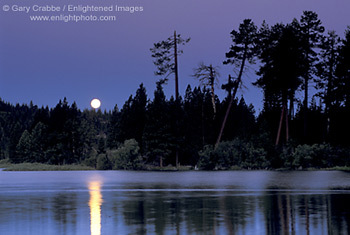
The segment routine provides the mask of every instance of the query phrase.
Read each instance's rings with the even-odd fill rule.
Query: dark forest
[[[284,168],[293,169],[316,168],[330,168],[338,166],[350,166],[350,140],[347,136],[350,132],[350,26],[341,37],[333,31],[327,31],[315,12],[305,11],[300,18],[286,24],[279,23],[271,26],[264,23],[258,28],[252,20],[247,19],[242,22],[237,30],[231,32],[232,45],[226,53],[226,61],[217,62],[232,67],[233,72],[227,79],[221,78],[221,85],[218,79],[218,67],[202,64],[194,70],[193,78],[198,79],[198,87],[188,86],[183,96],[179,95],[176,84],[174,97],[167,98],[163,91],[169,77],[175,75],[175,81],[179,80],[177,73],[178,68],[177,61],[186,43],[196,43],[182,37],[175,32],[173,37],[155,44],[151,50],[159,79],[152,99],[148,98],[146,88],[141,84],[120,109],[116,105],[113,111],[104,111],[91,109],[79,110],[75,103],[70,104],[65,97],[54,108],[38,107],[34,103],[14,105],[0,99],[0,159],[8,159],[13,163],[34,162],[58,165],[69,164],[83,164],[99,169],[116,169],[141,170],[149,167],[184,166],[208,170],[217,169],[271,169]],[[256,113],[253,106],[246,103],[243,97],[236,97],[237,90],[245,83],[244,76],[247,66],[254,64],[258,66],[257,79],[253,84],[262,90],[264,97],[264,105],[261,113]],[[215,93],[215,89],[223,89],[227,91],[227,96],[221,100]],[[316,90],[315,95],[310,97],[309,93],[310,89]],[[302,97],[296,96],[297,92],[302,93]]]

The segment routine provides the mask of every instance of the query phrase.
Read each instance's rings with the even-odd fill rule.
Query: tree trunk
[[[276,139],[275,145],[277,146],[279,144],[280,136],[282,128],[284,114],[285,110],[285,106],[283,105],[280,119],[279,126]]]
[[[245,49],[245,51],[243,56],[241,65],[238,77],[237,78],[236,83],[234,86],[234,90],[232,95],[227,109],[225,115],[217,140],[215,145],[215,149],[216,149],[220,142],[222,137],[223,131],[225,127],[233,102],[240,83],[241,83],[242,76],[247,56],[247,51],[248,47],[246,44]]]
[[[286,131],[286,142],[288,142],[289,138],[289,120],[288,120],[289,118],[287,106],[285,106],[285,117]]]
[[[174,62],[175,78],[175,99],[178,100],[179,93],[178,76],[178,70],[177,53],[177,38],[176,31],[174,31]]]
[[[308,131],[307,130],[307,122],[308,116],[307,118],[308,110],[308,80],[309,80],[307,76],[305,79],[305,90],[304,107],[304,131],[303,133],[304,139],[305,144],[307,140]]]
[[[305,91],[304,104],[304,127],[303,131],[304,143],[306,143],[308,134],[307,126],[308,118],[308,88],[309,76],[311,64],[309,61],[309,54],[307,51],[306,57],[307,67],[306,73],[304,78],[305,82],[305,88],[304,86]],[[310,33],[308,28],[307,37],[308,47],[311,48],[309,41],[309,35]]]
[[[285,119],[286,137],[286,142],[288,142],[289,138],[289,121],[287,105],[285,103],[282,108],[282,110],[280,119],[279,126],[277,134],[277,136],[275,144],[277,146],[279,143],[280,138],[282,130],[283,123],[283,119]]]
[[[215,119],[216,113],[215,95],[214,90],[214,78],[212,65],[210,65],[210,79],[211,93],[212,101],[214,116],[213,114],[213,119]]]
[[[177,102],[179,98],[179,93],[178,76],[178,69],[177,52],[177,35],[175,30],[174,33],[174,60],[175,78],[175,98]],[[176,166],[178,166],[178,147],[176,147]]]
[[[335,62],[334,53],[334,49],[332,46],[332,55],[330,61],[330,65],[328,77],[327,86],[325,105],[326,105],[325,109],[326,117],[326,141],[330,140],[329,139],[330,133],[330,115],[331,103],[333,99],[332,94],[333,96],[333,75],[334,71],[333,70]]]
[[[289,111],[289,119],[292,120],[294,116],[294,94],[291,94],[290,96]]]
[[[205,137],[204,122],[204,92],[203,95],[201,109],[201,123],[202,139],[202,144],[204,148],[205,142]]]

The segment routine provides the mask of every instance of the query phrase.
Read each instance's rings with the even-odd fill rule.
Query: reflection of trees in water
[[[131,232],[134,234],[144,234],[147,232],[146,227],[147,222],[148,212],[146,208],[146,204],[145,200],[144,193],[139,193],[141,194],[137,196],[137,198],[132,197],[132,200],[128,200],[123,202],[123,207],[122,209],[125,222],[125,224],[131,227],[132,227],[136,228]]]
[[[132,227],[133,234],[143,234],[151,232],[158,234],[164,234],[169,227],[174,228],[176,234],[180,234],[180,228],[182,221],[182,214],[184,210],[182,201],[180,197],[173,197],[169,198],[167,192],[140,192],[136,195],[132,195],[131,197],[127,197],[132,200],[123,201],[122,208],[124,220],[126,225]],[[153,229],[148,226],[149,224],[153,225]]]
[[[145,224],[152,225],[156,234],[164,234],[170,230],[175,234],[181,234],[184,230],[184,226],[187,234],[215,234],[223,222],[227,231],[233,232],[238,231],[244,231],[245,224],[245,220],[251,216],[254,211],[252,199],[241,197],[224,197],[200,196],[200,194],[188,195],[180,192],[176,193],[159,192],[155,193],[146,193],[142,192],[136,196],[129,197],[129,200],[123,201],[122,206],[123,215],[125,224],[128,225],[135,234],[141,234],[149,231],[150,227]],[[116,213],[118,207],[114,206]]]
[[[229,234],[238,234],[244,232],[248,222],[248,220],[254,216],[255,206],[255,202],[256,198],[254,197],[228,196],[224,197],[220,201],[220,212],[223,216],[225,226]]]
[[[346,202],[350,199],[348,194],[340,195],[317,194],[303,195],[292,195],[286,193],[266,197],[264,203],[266,230],[266,234],[338,234],[350,234],[350,206]]]
[[[185,220],[187,224],[188,233],[198,234],[196,233],[207,234],[215,234],[215,229],[216,225],[215,223],[215,219],[218,215],[218,203],[217,199],[209,196],[199,197],[199,194],[194,197],[185,198],[184,203],[184,208],[186,208],[184,215]]]
[[[278,220],[279,227],[274,231],[279,231],[279,233],[286,234],[295,234],[294,228],[295,218],[293,217],[294,213],[293,212],[294,210],[292,201],[290,200],[290,196],[288,193],[285,195],[278,194],[277,197],[277,201],[275,202],[277,205],[278,212],[277,216],[279,217],[279,222]]]
[[[164,232],[166,228],[167,223],[169,223],[170,212],[170,208],[169,201],[162,196],[166,193],[160,192],[159,191],[159,195],[155,197],[155,200],[150,200],[149,205],[150,209],[151,208],[149,216],[152,222],[153,221],[154,221],[156,234],[164,234]]]
[[[328,234],[350,234],[350,212],[349,195],[345,194],[341,194],[337,195],[333,195],[331,196],[329,201],[328,208],[329,223],[330,233]]]
[[[172,224],[173,225],[171,226],[176,228],[176,234],[180,234],[180,232],[181,224],[183,220],[182,218],[183,206],[181,198],[178,197],[173,200],[170,201],[170,209],[171,211],[170,220]]]
[[[31,231],[36,229],[35,226],[38,227],[38,223],[41,230],[47,229],[47,222],[50,215],[50,201],[48,197],[34,196],[30,194],[26,194],[22,197],[17,194],[3,194],[0,190],[0,234],[9,234],[15,234],[11,232],[11,228],[8,232],[5,228],[7,226],[11,227],[15,229],[17,234],[22,233],[19,231]],[[36,221],[35,225],[32,221]]]
[[[63,234],[68,234],[69,231],[76,231],[76,229],[68,228],[68,225],[75,227],[77,226],[77,194],[73,193],[64,193],[60,194],[60,193],[54,196],[52,200],[52,210],[54,219],[58,222],[59,228],[55,230],[59,231]]]
[[[253,196],[245,196],[225,194],[224,195],[206,194],[195,192],[140,192],[131,196],[126,197],[120,202],[118,211],[122,214],[124,222],[130,231],[134,234],[143,234],[147,233],[164,234],[170,233],[175,234],[219,234],[223,232],[227,234],[243,234],[254,233],[258,227],[261,233],[270,235],[279,234],[350,234],[350,205],[344,203],[350,199],[348,194],[340,195],[316,194],[304,195],[300,194],[272,192],[265,195]]]

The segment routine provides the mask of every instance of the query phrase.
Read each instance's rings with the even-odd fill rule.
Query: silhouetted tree
[[[25,130],[22,135],[16,147],[16,156],[11,159],[13,163],[30,162],[34,162],[34,160],[32,157],[32,137],[30,133],[26,130]]]
[[[300,22],[300,27],[299,31],[303,44],[303,53],[305,60],[305,65],[303,77],[304,81],[303,85],[304,93],[304,137],[305,142],[308,134],[307,129],[307,124],[308,120],[307,116],[308,110],[308,96],[309,82],[312,77],[312,75],[315,71],[315,63],[317,60],[317,54],[314,48],[318,47],[324,31],[324,27],[322,25],[321,21],[318,17],[317,13],[310,11],[304,11],[301,17]]]
[[[334,93],[336,88],[335,73],[338,60],[339,43],[340,41],[339,37],[336,35],[334,31],[330,31],[327,36],[322,39],[322,43],[320,45],[321,50],[319,54],[320,56],[320,62],[316,64],[318,78],[316,80],[316,88],[319,89],[318,95],[322,98],[325,105],[326,125],[326,135],[327,139],[329,138],[331,117],[330,116],[331,111],[332,107],[336,106],[336,98]]]
[[[349,25],[345,33],[345,39],[342,40],[339,50],[339,63],[336,68],[336,74],[338,81],[339,79],[338,90],[338,94],[341,95],[337,97],[342,103],[346,108],[350,108],[350,27]]]
[[[333,126],[336,130],[332,137],[332,138],[336,139],[338,143],[345,145],[349,145],[349,139],[342,137],[348,135],[350,128],[349,120],[350,116],[350,27],[348,27],[345,33],[345,38],[341,42],[339,50],[338,64],[336,68],[336,74],[335,91],[337,99],[336,103],[341,105],[341,108],[334,115],[335,121],[333,122]]]
[[[158,70],[154,74],[161,76],[166,76],[162,80],[167,83],[169,75],[174,74],[175,76],[175,98],[177,99],[179,98],[178,73],[178,56],[184,52],[178,49],[178,45],[184,45],[190,41],[190,38],[184,39],[178,34],[174,30],[174,35],[163,41],[154,44],[154,47],[150,49],[152,53],[152,57],[155,58],[154,63]]]
[[[125,103],[119,113],[116,106],[111,115],[111,125],[110,130],[108,136],[108,146],[114,148],[118,147],[118,143],[122,143],[126,140],[131,139],[135,139],[138,143],[142,143],[142,138],[145,121],[147,99],[146,88],[141,83],[138,89],[137,89],[135,97],[131,96],[129,98]]]
[[[246,62],[252,62],[256,54],[256,47],[255,47],[257,32],[257,28],[251,19],[245,19],[240,25],[238,31],[234,30],[231,32],[231,36],[233,43],[230,48],[230,51],[226,55],[227,60],[223,64],[231,64],[240,69],[239,70],[232,96],[222,123],[220,131],[216,142],[216,146],[219,144],[225,127],[228,116],[238,88],[242,81],[242,77],[245,67]]]
[[[184,158],[180,156],[179,157],[181,151],[182,154],[182,148],[184,144],[184,137],[183,139],[184,131],[184,114],[183,105],[181,95],[179,99],[175,100],[172,96],[168,102],[168,120],[170,139],[169,147],[171,147],[172,153],[171,158],[170,156],[169,161],[177,167],[179,167],[179,161],[185,160]]]
[[[192,90],[190,85],[188,85],[185,95],[184,100],[184,122],[183,120],[184,126],[184,142],[187,143],[184,147],[184,151],[186,156],[187,162],[195,165],[198,159],[198,151],[204,147],[205,141],[204,131],[205,127],[204,118],[204,109],[203,111],[204,101],[203,94],[200,88],[197,87]]]
[[[288,118],[288,111],[287,104],[289,99],[290,103],[290,110],[292,109],[296,90],[297,90],[301,83],[300,77],[303,73],[303,62],[302,45],[300,39],[297,34],[296,21],[288,25],[277,24],[270,29],[266,27],[262,28],[261,37],[261,51],[260,56],[261,60],[264,64],[257,74],[261,76],[254,84],[263,89],[264,93],[264,112],[270,112],[276,109],[281,110],[281,114],[276,142],[276,146],[279,142],[283,120],[285,120],[286,134],[286,139],[288,142],[289,135]]]
[[[210,87],[213,110],[214,114],[214,118],[215,118],[216,110],[216,105],[215,96],[214,87],[218,80],[218,78],[220,75],[217,67],[213,67],[210,63],[209,67],[208,65],[204,65],[204,63],[200,63],[200,65],[193,71],[195,72],[193,76],[199,80],[204,87],[208,86]]]
[[[35,126],[31,133],[31,139],[32,137],[31,144],[31,149],[32,161],[35,162],[46,163],[47,161],[46,153],[47,145],[48,134],[47,131],[47,126],[40,122],[35,125]]]
[[[112,148],[117,148],[118,146],[119,139],[121,126],[120,125],[120,118],[121,114],[119,110],[117,105],[116,104],[110,116],[110,121],[109,119],[110,126],[108,131],[107,142],[107,147]]]
[[[147,157],[149,162],[153,162],[158,160],[161,168],[163,165],[163,160],[170,156],[171,142],[171,138],[169,122],[168,117],[168,104],[165,97],[162,85],[164,84],[164,81],[158,81],[156,90],[154,93],[154,97],[153,101],[149,104],[147,108],[146,119],[146,123],[143,137],[143,141],[144,151]]]
[[[64,100],[59,102],[56,106],[51,112],[48,131],[50,132],[49,140],[48,144],[49,144],[48,154],[49,162],[55,164],[60,164],[73,163],[78,162],[83,152],[83,139],[81,139],[80,119],[80,112],[77,108],[76,104],[74,102],[70,107],[66,98]]]

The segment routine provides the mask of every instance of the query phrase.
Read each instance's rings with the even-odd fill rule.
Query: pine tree
[[[178,73],[178,56],[184,52],[178,49],[178,46],[187,44],[190,40],[190,38],[184,39],[178,34],[174,30],[174,35],[163,41],[154,44],[154,47],[150,49],[152,53],[152,57],[155,58],[154,63],[157,68],[155,74],[161,76],[166,76],[160,80],[166,83],[168,81],[168,77],[173,73],[175,77],[175,95],[176,101],[179,97]]]
[[[186,162],[194,165],[198,160],[198,151],[202,149],[206,143],[204,121],[204,94],[198,86],[192,90],[190,85],[188,85],[184,99],[184,144],[185,142],[184,150]]]
[[[32,137],[30,133],[26,130],[25,130],[22,135],[16,147],[16,153],[15,157],[10,160],[14,163],[29,162],[34,162],[35,160],[33,159],[32,150],[33,150]]]
[[[330,31],[327,36],[323,38],[322,43],[320,46],[321,50],[319,54],[320,54],[321,61],[316,64],[318,78],[314,80],[316,81],[316,87],[319,91],[317,95],[321,97],[325,105],[326,125],[326,138],[329,139],[331,119],[331,114],[333,107],[338,108],[338,107],[335,95],[335,77],[336,77],[335,73],[338,62],[339,44],[340,40],[334,31]]]
[[[295,93],[301,83],[300,77],[301,77],[303,70],[302,66],[303,62],[302,47],[301,41],[297,35],[296,21],[287,25],[277,24],[270,29],[265,26],[261,34],[260,57],[261,61],[264,63],[257,74],[261,76],[254,84],[263,89],[264,93],[264,112],[270,112],[274,110],[281,110],[281,114],[276,141],[276,146],[279,142],[283,120],[285,120],[286,136],[286,141],[288,141],[289,135],[289,126],[288,119],[292,118],[288,114],[287,102],[290,101],[290,114],[292,112]]]
[[[143,141],[144,151],[147,157],[149,162],[159,161],[160,168],[162,167],[165,160],[170,156],[172,147],[171,142],[172,137],[169,122],[168,112],[169,110],[168,103],[165,97],[162,85],[164,84],[164,81],[158,81],[156,90],[154,93],[154,98],[152,102],[148,106],[146,116],[146,120],[145,129],[143,137]]]
[[[345,35],[345,39],[342,40],[339,50],[339,63],[336,68],[336,74],[338,82],[337,92],[338,96],[338,100],[341,100],[342,104],[343,105],[348,109],[350,109],[350,26],[346,29]]]
[[[301,17],[300,22],[300,27],[299,31],[303,44],[303,53],[305,60],[305,64],[303,77],[304,81],[303,85],[304,93],[304,140],[306,142],[308,134],[307,127],[308,120],[307,116],[308,110],[308,95],[309,83],[315,71],[315,63],[317,60],[317,54],[314,48],[318,47],[324,31],[324,27],[322,25],[321,20],[318,19],[317,13],[310,11],[304,11]]]
[[[117,147],[117,143],[122,143],[126,140],[131,139],[135,139],[138,143],[142,143],[142,138],[144,129],[146,114],[147,96],[145,87],[141,83],[138,89],[137,89],[135,97],[130,96],[123,106],[119,113],[119,111],[115,109],[112,114],[111,127],[111,132],[109,135],[108,139],[109,146]]]
[[[32,151],[33,161],[35,162],[46,163],[47,161],[46,155],[47,141],[48,135],[47,130],[47,126],[40,122],[35,125],[35,126],[32,131],[31,135],[32,141],[31,140],[32,147]]]
[[[338,110],[334,115],[335,121],[333,122],[333,126],[335,130],[332,136],[338,144],[349,145],[349,138],[344,138],[344,136],[347,136],[350,131],[350,126],[349,122],[350,114],[350,27],[348,27],[345,33],[345,38],[341,42],[339,50],[338,65],[337,63],[336,72],[335,88],[336,104],[342,106]]]
[[[110,116],[109,124],[110,122],[110,124],[107,137],[107,147],[111,148],[111,149],[119,147],[118,146],[120,133],[121,129],[120,124],[120,118],[121,114],[119,110],[117,105],[116,104]]]
[[[199,79],[200,83],[205,87],[209,86],[211,93],[211,98],[214,115],[214,119],[215,118],[216,110],[216,99],[214,89],[214,87],[217,82],[220,75],[217,67],[213,67],[210,63],[210,65],[205,65],[202,63],[193,71],[195,72],[193,76],[198,79]]]
[[[247,62],[253,63],[256,52],[256,46],[255,48],[257,37],[256,39],[257,33],[257,28],[253,22],[249,19],[245,19],[239,26],[239,31],[233,30],[231,33],[233,44],[230,49],[230,50],[226,55],[227,60],[223,64],[231,64],[240,69],[239,70],[232,96],[231,97],[230,102],[227,108],[226,113],[222,122],[221,128],[215,146],[217,147],[220,142],[232,104],[234,101],[236,93],[238,89],[242,82],[242,78],[246,63]]]

